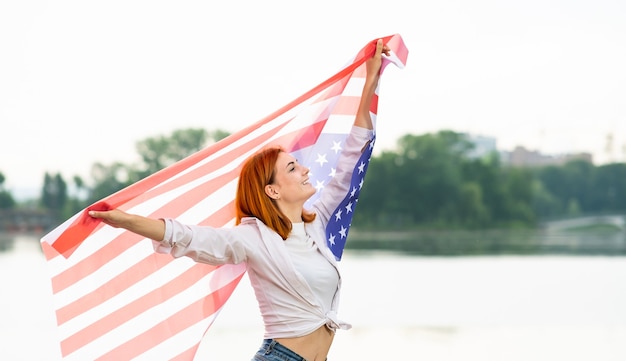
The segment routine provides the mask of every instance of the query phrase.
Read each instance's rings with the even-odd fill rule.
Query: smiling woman
[[[311,222],[315,218],[314,214],[308,212],[298,205],[307,201],[316,191],[309,182],[308,174],[309,169],[298,164],[293,156],[288,154],[280,147],[270,147],[252,157],[242,168],[239,180],[239,184],[236,196],[236,213],[239,223],[242,218],[255,215],[264,223],[274,229],[283,239],[287,238],[292,229],[292,219],[298,222]],[[254,195],[266,193],[267,197],[258,197]]]
[[[384,64],[404,65],[409,54],[399,34],[369,41],[345,67],[324,82],[267,117],[216,143],[95,203],[42,237],[42,249],[53,266],[52,275],[55,295],[81,295],[74,300],[63,297],[59,301],[58,321],[61,330],[67,331],[61,342],[63,354],[75,358],[100,356],[118,359],[158,356],[168,358],[193,356],[202,336],[243,276],[247,274],[254,290],[265,326],[262,343],[254,360],[273,360],[273,353],[290,354],[293,360],[322,361],[326,359],[336,331],[351,328],[337,315],[342,281],[338,264],[374,144],[374,118],[377,114],[377,91]],[[297,162],[294,153],[316,168],[315,157],[323,154],[329,169],[319,173],[313,183],[309,168]],[[63,327],[70,322],[85,322],[84,327]],[[112,311],[104,314],[99,309],[108,304]],[[134,278],[121,277],[133,269]],[[137,335],[129,338],[128,324]],[[90,332],[94,324],[106,326]],[[99,227],[102,222],[113,227]]]
[[[124,229],[153,240],[157,251],[170,254],[175,258],[188,257],[196,262],[216,266],[244,264],[255,292],[265,327],[263,344],[254,356],[255,361],[273,361],[288,355],[290,361],[326,361],[336,330],[352,328],[349,324],[338,319],[339,292],[342,284],[337,260],[341,258],[331,251],[332,240],[327,237],[327,227],[336,216],[343,200],[350,197],[353,174],[363,171],[362,159],[374,139],[372,115],[378,112],[374,100],[380,77],[384,56],[390,56],[391,49],[379,38],[363,50],[366,55],[373,50],[373,54],[365,56],[365,78],[350,133],[343,143],[334,175],[322,190],[310,209],[305,208],[305,204],[317,192],[308,179],[309,169],[301,165],[280,147],[272,146],[259,150],[243,162],[238,180],[235,201],[236,215],[234,228],[215,227],[187,224],[171,218],[153,218],[127,213],[119,209],[99,211],[94,207],[88,214],[111,226]],[[393,37],[386,40],[398,44],[398,38]],[[404,50],[400,50],[398,55],[406,57]],[[305,250],[307,257],[300,255]]]

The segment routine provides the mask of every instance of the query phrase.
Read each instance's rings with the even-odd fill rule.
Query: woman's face
[[[317,191],[309,181],[309,170],[307,167],[300,165],[294,157],[288,153],[284,152],[280,152],[276,161],[274,182],[269,187],[270,197],[275,199],[290,203],[295,202],[305,202]]]

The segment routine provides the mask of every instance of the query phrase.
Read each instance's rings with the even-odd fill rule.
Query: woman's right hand
[[[372,100],[379,81],[382,63],[382,54],[389,55],[390,49],[388,46],[384,45],[382,39],[378,39],[376,43],[376,49],[374,55],[366,61],[366,77],[358,109],[357,110],[354,125],[360,127],[368,129],[373,129],[373,125],[370,114],[370,109],[372,104]]]
[[[161,219],[154,219],[127,213],[117,209],[106,211],[98,211],[92,210],[88,213],[91,217],[101,219],[106,224],[116,228],[123,228],[132,232],[159,242],[163,240],[165,233],[165,222]]]
[[[106,211],[99,211],[91,210],[88,214],[92,217],[101,219],[105,223],[113,227],[118,228],[126,228],[124,224],[128,224],[128,220],[130,217],[130,215],[124,212],[117,209]]]
[[[376,45],[376,49],[374,54],[371,58],[366,61],[366,65],[367,79],[374,80],[377,84],[377,81],[380,75],[380,71],[382,64],[382,54],[389,56],[390,52],[390,48],[386,45],[384,45],[382,39],[378,39]]]

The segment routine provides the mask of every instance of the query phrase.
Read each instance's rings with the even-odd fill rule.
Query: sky
[[[68,1],[9,0],[0,2],[0,171],[6,177],[4,186],[18,198],[38,195],[45,173],[60,173],[68,182],[77,174],[89,182],[93,163],[138,162],[135,142],[185,128],[236,131],[268,115],[339,71],[368,41],[391,34],[401,34],[410,52],[406,68],[387,67],[380,84],[377,148],[394,149],[397,139],[406,134],[420,135],[445,129],[496,138],[499,150],[510,150],[518,146],[552,155],[589,151],[597,164],[626,160],[626,2],[619,0],[529,0],[525,1],[461,0],[416,1],[320,0],[314,2],[280,1],[156,1],[152,0]],[[607,136],[614,138],[607,148]]]

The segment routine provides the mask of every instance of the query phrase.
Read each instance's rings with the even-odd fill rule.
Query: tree
[[[380,156],[371,158],[368,168],[368,172],[365,181],[365,186],[360,194],[356,212],[353,220],[354,224],[363,228],[382,227],[406,227],[413,224],[412,215],[409,211],[410,204],[408,200],[409,194],[402,198],[401,193],[410,187],[408,183],[409,178],[397,176],[400,156],[393,152],[383,152]]]
[[[87,206],[85,199],[87,192],[86,186],[83,180],[80,176],[74,176],[72,179],[74,186],[75,192],[69,196],[63,211],[63,218],[67,219],[81,210]]]
[[[612,163],[596,167],[594,174],[594,180],[590,190],[590,194],[588,198],[588,206],[590,211],[595,212],[607,211],[618,212],[622,212],[626,211],[626,204],[624,201],[626,198],[626,163]]]
[[[397,152],[384,152],[379,159],[372,159],[368,173],[368,185],[360,200],[368,215],[384,226],[403,226],[419,224],[439,225],[448,224],[462,224],[484,219],[489,214],[482,203],[482,191],[470,182],[464,186],[463,165],[466,160],[466,155],[473,147],[462,134],[449,131],[442,131],[437,133],[418,136],[406,135],[399,139]],[[467,208],[460,212],[459,206],[462,202]]]
[[[526,225],[534,224],[536,220],[535,214],[533,208],[533,183],[534,177],[532,173],[529,169],[521,167],[512,167],[504,169],[504,179],[506,192],[504,200],[506,205],[505,208],[504,220],[509,224]]]
[[[589,162],[582,160],[575,160],[567,163],[562,166],[547,166],[539,170],[537,174],[546,191],[556,197],[561,208],[559,212],[563,215],[571,214],[573,212],[588,212],[594,210],[594,203],[593,199],[596,188],[594,184],[597,172],[594,166]]]
[[[174,131],[170,136],[161,136],[143,139],[137,143],[137,150],[142,160],[142,164],[136,165],[129,165],[117,162],[108,165],[99,163],[92,165],[91,174],[95,184],[91,189],[87,198],[87,203],[91,204],[116,192],[202,149],[211,141],[216,142],[229,135],[229,133],[221,130],[210,132],[200,129],[189,128]],[[85,189],[81,179],[76,185],[78,189]]]
[[[63,210],[68,199],[67,186],[60,173],[52,175],[46,172],[44,178],[44,183],[41,198],[41,203],[43,207],[51,211],[55,216],[60,218],[63,214]]]
[[[16,203],[12,195],[8,191],[4,189],[4,184],[6,180],[5,176],[1,171],[0,173],[0,209],[9,209],[14,208]]]
[[[470,156],[474,146],[464,134],[447,131],[441,131],[437,133],[418,136],[406,135],[399,139],[397,152],[387,151],[371,160],[368,173],[367,185],[360,198],[359,214],[355,216],[355,225],[375,226],[389,228],[415,226],[469,228],[517,225],[528,226],[534,224],[536,218],[533,208],[534,177],[530,170],[502,167],[497,153],[493,152],[480,158]]]
[[[533,209],[537,218],[542,219],[549,219],[561,215],[562,211],[564,208],[559,199],[547,190],[545,186],[539,178],[535,177],[532,184],[533,190]]]
[[[136,179],[135,171],[129,166],[119,162],[114,162],[113,164],[107,165],[100,163],[95,163],[91,169],[91,175],[94,181],[94,184],[87,199],[87,204],[92,204],[128,186],[138,179]]]
[[[484,204],[482,187],[477,182],[464,182],[461,187],[459,194],[459,200],[457,204],[457,213],[459,217],[459,223],[468,228],[475,228],[487,225],[490,218],[489,210]]]
[[[169,137],[165,136],[161,136],[145,139],[137,143],[137,150],[143,161],[145,169],[139,172],[143,177],[154,173],[196,152],[202,149],[211,135],[206,130],[189,128],[174,131]]]

